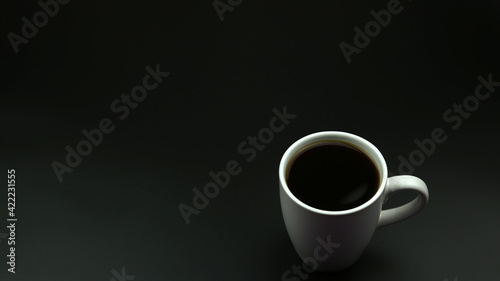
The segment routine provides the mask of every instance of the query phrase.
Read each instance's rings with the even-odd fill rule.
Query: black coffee
[[[329,141],[321,143],[317,146],[310,148],[300,154],[291,164],[287,180],[287,183],[290,190],[298,199],[309,206],[324,210],[333,211],[347,210],[361,205],[374,196],[378,189],[379,181],[379,173],[373,161],[364,153],[358,149],[343,142]]]

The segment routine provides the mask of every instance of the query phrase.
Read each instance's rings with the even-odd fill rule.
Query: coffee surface
[[[311,148],[303,152],[292,162],[288,176],[287,183],[290,190],[299,200],[308,205],[315,208],[330,211],[338,211],[351,209],[361,205],[374,196],[378,189],[379,181],[379,173],[374,163],[365,153],[354,147],[341,142],[330,141]]]

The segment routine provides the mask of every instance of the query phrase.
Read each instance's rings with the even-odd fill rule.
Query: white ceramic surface
[[[407,175],[388,177],[387,165],[382,155],[376,147],[366,140],[360,137],[349,133],[332,131],[316,133],[303,137],[290,146],[282,157],[279,168],[280,194],[281,206],[286,228],[297,253],[308,266],[316,270],[327,272],[337,271],[347,268],[359,258],[369,242],[376,229],[405,219],[419,212],[426,204],[429,198],[427,186],[423,181],[416,177]],[[375,163],[380,174],[380,185],[377,192],[370,200],[355,208],[341,211],[330,211],[322,210],[306,205],[293,195],[288,188],[286,179],[290,162],[299,152],[317,142],[335,140],[349,143],[365,152]],[[382,211],[382,205],[393,193],[402,190],[411,190],[416,191],[417,197],[409,203],[399,207]],[[330,243],[330,248],[324,246],[326,242]]]

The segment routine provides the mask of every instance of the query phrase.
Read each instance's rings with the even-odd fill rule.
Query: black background
[[[499,166],[498,99],[499,88],[454,130],[442,114],[474,93],[480,75],[500,82],[500,4],[496,1],[401,1],[402,10],[348,64],[338,45],[343,41],[353,46],[354,29],[374,20],[369,11],[386,9],[388,1],[243,1],[221,21],[211,1],[70,1],[15,53],[7,36],[10,31],[20,35],[24,16],[29,19],[42,8],[34,1],[1,3],[1,94],[1,171],[6,180],[8,168],[16,168],[16,274],[7,273],[8,240],[0,237],[0,280],[113,280],[112,270],[122,271],[138,280],[282,280],[282,273],[301,262],[290,243],[281,215],[278,192],[278,163],[285,149],[299,138],[316,131],[339,130],[358,134],[375,144],[385,156],[390,171],[397,175],[400,155],[406,158],[417,148],[414,141],[429,138],[433,129],[443,128],[448,138],[412,172],[428,184],[431,199],[423,212],[408,220],[377,231],[363,256],[351,269],[335,274],[312,273],[307,280],[454,280],[498,280],[500,247]],[[186,225],[177,207],[181,203],[192,205],[193,187],[201,189],[210,179],[208,172],[223,170],[230,159],[241,163],[242,173],[232,178],[229,185]],[[54,160],[64,164],[67,144],[74,148],[84,137],[80,131],[97,128],[101,118],[110,118],[116,128],[60,183],[51,166]],[[141,83],[148,65],[171,74],[121,121],[110,109],[111,102]],[[281,110],[286,106],[288,112],[297,115],[250,163],[237,150],[238,145],[267,126],[275,108]],[[7,183],[2,181],[0,234],[7,234]],[[389,202],[390,208],[410,199],[402,194]]]

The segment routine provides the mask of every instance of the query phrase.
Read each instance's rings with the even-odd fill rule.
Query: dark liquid
[[[365,154],[356,148],[344,143],[331,141],[322,143],[318,146],[309,149],[299,155],[291,165],[287,181],[288,186],[291,192],[302,202],[314,208],[331,211],[337,211],[350,209],[361,205],[366,202],[374,196],[378,189],[379,181],[379,173],[373,161]]]

